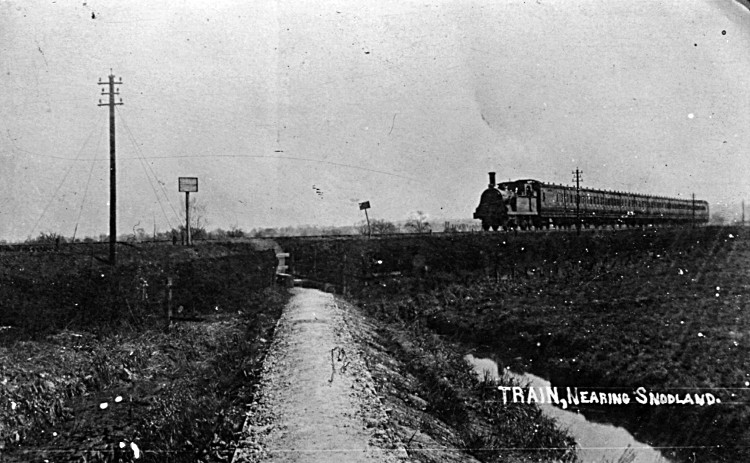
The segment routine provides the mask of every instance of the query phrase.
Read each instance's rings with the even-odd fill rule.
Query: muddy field
[[[729,227],[592,231],[581,234],[557,232],[484,235],[439,235],[408,239],[291,241],[281,245],[293,255],[294,271],[328,283],[358,298],[368,312],[379,318],[421,324],[468,349],[490,352],[505,366],[517,371],[529,371],[550,379],[556,387],[570,386],[588,390],[627,393],[634,399],[637,389],[681,398],[710,393],[720,400],[713,405],[636,403],[626,405],[581,404],[582,411],[593,419],[620,423],[641,439],[662,447],[678,461],[744,461],[750,457],[749,411],[750,361],[749,277],[750,247],[747,230]]]

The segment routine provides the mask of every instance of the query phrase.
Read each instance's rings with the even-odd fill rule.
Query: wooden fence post
[[[172,305],[172,290],[173,282],[172,277],[168,277],[166,285],[166,303],[165,308],[166,322],[165,331],[168,332],[170,331],[173,312]]]

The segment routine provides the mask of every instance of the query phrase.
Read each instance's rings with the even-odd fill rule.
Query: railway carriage
[[[488,188],[483,192],[473,217],[482,221],[483,230],[506,228],[564,228],[576,225],[579,215],[582,226],[634,226],[707,222],[709,214],[708,203],[701,200],[681,199],[614,191],[598,190],[586,188],[579,189],[580,213],[577,212],[577,196],[575,187],[546,183],[531,179],[495,183],[495,173],[491,171]]]

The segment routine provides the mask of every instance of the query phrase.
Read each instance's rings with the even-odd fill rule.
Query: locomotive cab
[[[513,228],[518,226],[522,229],[526,229],[540,226],[539,216],[540,204],[540,182],[530,179],[505,182],[498,183],[498,187],[503,190],[508,191],[510,197],[509,204],[510,208],[508,212],[509,216],[508,226]]]
[[[536,215],[538,210],[539,186],[539,182],[532,180],[520,180],[512,182],[503,182],[498,184],[498,188],[507,191],[510,197],[510,208],[511,215]]]
[[[519,226],[523,229],[540,226],[539,214],[541,197],[539,181],[528,179],[505,182],[495,184],[495,172],[490,172],[490,183],[487,188],[482,194],[479,205],[474,214],[474,218],[482,221],[482,229],[486,231],[490,229],[496,230],[501,227],[512,228]]]

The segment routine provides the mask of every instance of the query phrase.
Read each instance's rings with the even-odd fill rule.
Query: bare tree
[[[370,221],[370,229],[372,234],[389,234],[398,233],[398,227],[393,223],[389,221],[382,219],[374,219]],[[363,221],[355,225],[358,233],[364,235],[368,235],[368,227],[367,222]]]
[[[431,233],[431,227],[429,223],[427,214],[422,211],[416,211],[406,223],[403,227],[408,231],[414,233]]]
[[[233,224],[227,232],[227,236],[231,238],[241,238],[245,236],[245,231],[236,224]]]
[[[67,239],[60,234],[55,232],[42,232],[35,238],[27,238],[25,241],[26,244],[55,244],[66,243]]]
[[[207,237],[207,231],[206,229],[209,223],[206,204],[194,197],[191,197],[189,202],[190,214],[190,230],[192,239],[203,239]],[[181,234],[185,231],[185,204],[183,199],[181,205],[181,218],[182,224],[178,229]]]

